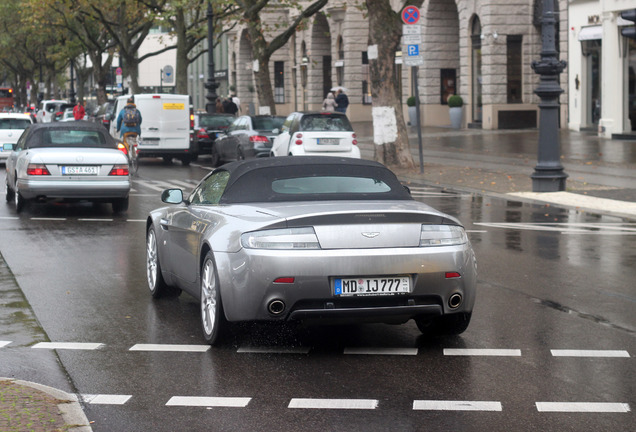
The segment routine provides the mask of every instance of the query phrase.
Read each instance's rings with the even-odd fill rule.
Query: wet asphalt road
[[[33,206],[17,217],[12,204],[0,204],[0,250],[42,329],[30,321],[0,329],[0,375],[41,382],[84,396],[86,413],[95,431],[136,431],[213,430],[217,431],[415,430],[629,430],[635,424],[636,382],[634,367],[636,324],[634,284],[636,277],[636,227],[618,219],[465,194],[442,194],[431,188],[411,187],[416,197],[464,221],[477,254],[480,272],[478,299],[470,328],[459,338],[423,337],[412,322],[401,326],[369,325],[315,328],[248,325],[237,328],[228,344],[203,351],[198,318],[198,304],[187,296],[154,302],[146,290],[144,220],[148,210],[161,205],[158,196],[163,187],[193,185],[207,172],[204,168],[142,160],[127,215],[113,217],[109,206],[73,205]],[[50,341],[95,344],[63,349],[31,348],[34,342]],[[192,345],[190,352],[161,351],[167,344]],[[18,304],[24,305],[19,292],[11,290]],[[301,407],[320,400],[322,407]],[[138,344],[162,344],[158,347],[143,347]],[[217,397],[202,402],[194,397]]]

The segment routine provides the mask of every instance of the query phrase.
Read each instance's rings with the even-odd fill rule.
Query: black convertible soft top
[[[402,185],[393,172],[378,162],[359,159],[315,156],[286,156],[284,157],[260,158],[229,163],[216,169],[212,174],[222,171],[229,172],[229,179],[219,203],[224,204],[264,202],[320,200],[412,200],[411,195]],[[338,178],[347,177],[373,180],[373,182],[383,185],[387,189],[379,193],[351,192],[318,194],[314,193],[303,195],[303,193],[280,193],[273,185],[279,180],[311,177]]]

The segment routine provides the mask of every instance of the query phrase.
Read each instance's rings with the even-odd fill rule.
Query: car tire
[[[190,155],[186,155],[182,157],[181,156],[181,161],[184,166],[189,166],[192,160],[192,158]]]
[[[222,305],[218,277],[212,253],[208,252],[205,257],[201,268],[200,281],[200,297],[201,321],[204,338],[208,344],[215,345],[221,340],[223,335],[227,330],[228,323],[225,317]]]
[[[6,201],[9,202],[13,201],[14,199],[14,191],[10,188],[8,184],[8,181],[5,177],[6,193]]]
[[[19,213],[23,211],[26,205],[26,201],[22,195],[19,192],[17,188],[17,181],[16,179],[16,184],[14,190],[14,197],[15,207],[16,213]]]
[[[154,226],[151,225],[146,236],[146,262],[147,266],[146,270],[148,286],[151,294],[153,298],[158,298],[166,296],[178,296],[181,292],[181,289],[169,286],[165,281],[162,275],[157,246],[156,232],[155,231]]]
[[[218,152],[214,146],[213,146],[211,150],[210,157],[210,163],[212,167],[216,167],[219,166],[220,162],[220,156]]]
[[[446,335],[450,336],[454,335],[458,335],[462,333],[467,329],[471,319],[472,312],[466,313],[457,313],[445,315],[437,317],[419,317],[415,319],[418,329],[423,333],[429,335]]]
[[[245,160],[245,156],[241,146],[238,146],[236,152],[236,160],[238,161]]]
[[[122,213],[127,211],[129,206],[129,198],[127,197],[125,198],[117,199],[112,202],[112,207],[113,213],[117,214]]]
[[[164,156],[163,158],[163,162],[166,164],[171,164],[172,162],[172,157],[168,156]]]

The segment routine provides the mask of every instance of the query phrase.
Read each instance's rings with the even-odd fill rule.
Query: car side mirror
[[[161,198],[162,202],[170,204],[179,204],[183,202],[183,191],[180,189],[167,189],[162,192]]]
[[[3,151],[13,151],[15,148],[15,144],[13,143],[6,143],[4,144],[3,145]]]

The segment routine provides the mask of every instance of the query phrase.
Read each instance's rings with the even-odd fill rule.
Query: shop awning
[[[582,27],[578,35],[578,41],[594,40],[598,40],[602,39],[603,31],[601,26],[591,26],[587,27]]]

